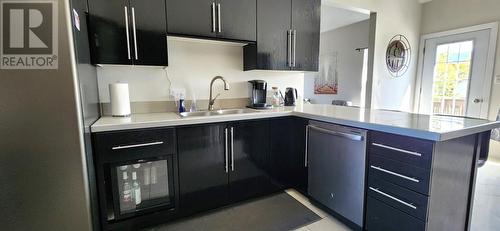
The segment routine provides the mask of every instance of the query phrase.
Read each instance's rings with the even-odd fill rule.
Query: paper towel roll
[[[110,97],[111,105],[111,110],[112,116],[123,117],[128,116],[131,114],[130,105],[129,93],[128,84],[126,83],[111,83],[113,84],[109,84]]]

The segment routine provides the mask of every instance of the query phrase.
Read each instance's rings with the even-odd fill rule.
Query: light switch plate
[[[496,84],[500,84],[500,74],[498,74],[495,76],[495,80],[494,83]]]

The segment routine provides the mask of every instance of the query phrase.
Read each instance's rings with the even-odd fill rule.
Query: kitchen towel
[[[119,117],[125,117],[130,115],[131,113],[130,105],[129,92],[128,84],[126,83],[111,83],[113,84],[109,84],[110,98],[111,104],[111,110],[112,116]]]

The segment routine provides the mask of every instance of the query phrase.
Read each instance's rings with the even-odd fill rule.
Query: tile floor
[[[493,231],[500,230],[500,163],[492,162],[488,161],[483,167],[479,168],[477,175],[472,217],[471,226],[471,231]]]
[[[484,166],[479,169],[477,176],[477,181],[471,227],[471,231],[493,231],[500,230],[500,163],[491,162],[487,162]],[[289,189],[285,191],[291,196],[317,214],[322,219],[295,230],[296,231],[350,231],[351,229],[325,212],[313,205],[309,200],[309,199],[294,189]]]
[[[295,190],[289,189],[285,191],[291,196],[314,212],[323,219],[295,230],[296,231],[350,231],[351,229],[346,226],[342,223],[325,212],[313,205],[306,197]]]

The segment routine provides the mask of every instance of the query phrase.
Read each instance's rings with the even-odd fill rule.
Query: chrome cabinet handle
[[[218,19],[217,17],[218,23],[218,32],[221,33],[221,5],[219,2],[217,5],[217,13]]]
[[[132,148],[141,147],[149,146],[160,145],[164,143],[163,141],[159,141],[155,142],[145,143],[129,145],[117,146],[112,147],[112,150],[116,150]]]
[[[127,6],[124,6],[125,23],[126,29],[126,35],[127,47],[128,57],[129,61],[131,59],[130,46],[129,30],[128,15],[128,11]]]
[[[215,2],[213,2],[211,3],[212,17],[212,32],[216,32],[216,15]]]
[[[371,165],[370,168],[387,173],[404,179],[412,181],[417,183],[421,182],[419,180],[412,177],[407,176],[402,174],[397,173],[384,169],[383,168]]]
[[[135,60],[138,60],[138,56],[137,41],[136,28],[135,11],[134,7],[132,7],[132,21],[134,41],[135,55]]]
[[[232,126],[231,129],[231,171],[234,171],[235,167],[234,160],[234,131]]]
[[[388,149],[396,151],[401,152],[412,155],[421,157],[422,155],[421,153],[410,151],[402,149],[389,146],[377,143],[372,143],[372,145],[387,149]]]
[[[225,172],[228,173],[228,168],[229,170],[228,163],[229,165],[228,148],[228,130],[229,129],[225,128]]]
[[[294,67],[296,66],[296,34],[297,34],[296,30],[292,30],[292,36],[293,46],[292,51],[293,55],[292,64],[291,66]]]
[[[410,203],[404,201],[386,193],[379,190],[379,189],[371,187],[369,187],[369,189],[382,195],[400,203],[404,205],[413,209],[417,209],[418,208],[414,205]]]
[[[308,136],[309,130],[309,126],[310,125],[306,126],[305,145],[305,154],[304,167],[308,167]]]
[[[316,130],[320,132],[328,134],[345,138],[357,141],[362,141],[364,137],[360,135],[352,134],[343,132],[335,131],[330,130],[322,128],[312,125],[308,125],[309,128],[312,129]]]
[[[291,30],[287,30],[287,66],[290,67],[292,66],[292,47],[291,34]]]

